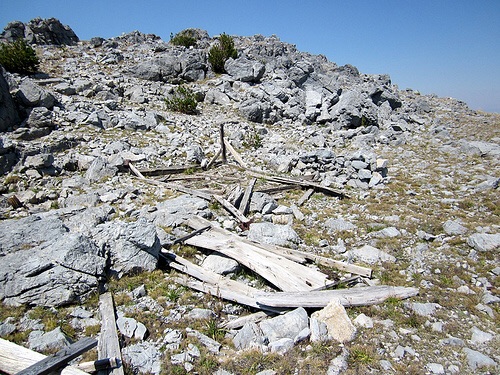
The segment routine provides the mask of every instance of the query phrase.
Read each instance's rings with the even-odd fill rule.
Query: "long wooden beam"
[[[121,364],[122,359],[116,324],[114,304],[111,292],[107,292],[100,295],[99,302],[99,307],[101,318],[101,334],[99,339],[98,354],[99,359],[112,358],[117,358],[119,363],[118,367],[111,369],[105,369],[98,372],[98,375],[106,375],[110,374],[115,375],[124,375],[123,367]]]
[[[409,287],[387,286],[374,286],[370,287],[365,287],[345,289],[287,293],[283,292],[265,293],[256,296],[257,303],[262,306],[280,308],[293,308],[297,307],[312,308],[321,308],[326,306],[332,299],[338,299],[343,306],[347,307],[372,305],[381,303],[390,297],[401,299],[412,297],[418,294],[418,288]]]
[[[0,372],[8,374],[15,374],[42,360],[48,357],[47,356],[11,342],[0,338]],[[66,366],[61,371],[61,375],[89,375],[87,373],[71,366]]]

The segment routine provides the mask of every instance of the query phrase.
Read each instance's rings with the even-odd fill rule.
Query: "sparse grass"
[[[203,333],[215,340],[219,341],[223,340],[227,330],[226,330],[220,326],[218,319],[214,318],[210,319],[205,322],[205,328]]]

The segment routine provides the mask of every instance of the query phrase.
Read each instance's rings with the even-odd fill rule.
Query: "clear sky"
[[[500,0],[308,0],[267,1],[215,0],[210,1],[158,0],[43,0],[0,0],[0,30],[9,22],[15,20],[26,22],[36,17],[55,17],[73,29],[80,39],[87,40],[95,36],[107,38],[135,30],[158,35],[168,42],[171,31],[175,33],[189,27],[206,29],[211,36],[225,32],[231,35],[247,36],[257,34],[268,36],[275,34],[283,41],[297,45],[301,51],[325,55],[330,60],[340,65],[353,64],[363,73],[377,74],[388,73],[400,89],[411,88],[423,93],[455,98],[465,101],[471,108],[500,113]]]

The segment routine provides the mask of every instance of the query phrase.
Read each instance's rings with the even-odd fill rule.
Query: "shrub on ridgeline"
[[[39,60],[34,49],[23,39],[19,39],[9,43],[0,44],[0,64],[8,71],[12,73],[28,74],[32,74],[37,71],[39,64]]]
[[[234,46],[234,42],[232,37],[224,33],[219,37],[218,43],[213,46],[209,51],[208,60],[212,67],[212,70],[216,73],[225,73],[224,65],[226,61],[230,58],[237,59],[237,51]]]
[[[172,111],[179,112],[187,114],[196,114],[197,104],[196,95],[192,90],[187,87],[180,85],[174,92],[173,97],[165,99],[167,109]]]
[[[197,39],[193,30],[191,29],[186,29],[174,35],[171,32],[170,39],[170,43],[177,46],[181,46],[188,47],[195,46],[197,42]]]

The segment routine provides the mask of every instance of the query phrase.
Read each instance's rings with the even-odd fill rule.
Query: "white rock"
[[[322,309],[313,313],[310,317],[317,319],[317,320],[326,324],[329,336],[335,340],[342,343],[351,341],[355,338],[357,330],[346,313],[345,309],[338,299],[334,299],[326,306]]]
[[[353,321],[353,324],[356,326],[364,328],[373,328],[373,319],[369,317],[362,313],[363,314],[358,315]]]
[[[378,262],[395,262],[397,258],[372,246],[368,245],[364,245],[363,247],[355,249],[348,251],[344,254],[346,256],[350,259],[356,259],[365,262],[369,264],[374,264]]]

